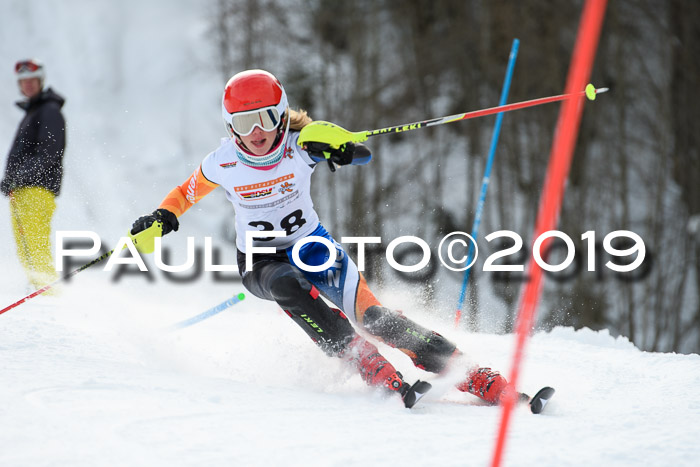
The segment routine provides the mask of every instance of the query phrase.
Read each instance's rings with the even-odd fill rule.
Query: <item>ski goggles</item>
[[[15,73],[26,72],[34,72],[40,69],[41,66],[35,62],[30,60],[23,61],[18,61],[15,65]]]
[[[231,124],[234,132],[241,136],[246,136],[252,133],[256,126],[265,131],[271,131],[275,129],[280,125],[281,119],[280,113],[275,106],[263,108],[251,111],[234,113],[231,117]]]

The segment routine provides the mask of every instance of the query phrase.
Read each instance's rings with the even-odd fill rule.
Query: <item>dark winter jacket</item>
[[[29,186],[37,186],[44,187],[58,196],[60,190],[63,171],[62,163],[65,146],[65,121],[60,111],[65,101],[50,88],[45,90],[30,100],[17,102],[18,106],[27,112],[20,124],[14,142],[8,155],[4,178],[0,184],[0,191],[7,196],[13,189]]]

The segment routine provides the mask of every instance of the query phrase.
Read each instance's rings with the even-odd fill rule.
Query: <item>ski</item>
[[[546,386],[539,390],[534,396],[530,398],[526,395],[521,393],[521,399],[523,395],[524,396],[529,398],[528,402],[530,406],[530,409],[533,414],[540,414],[544,409],[547,404],[555,392],[555,390],[551,387]]]
[[[555,389],[547,386],[539,390],[535,395],[531,397],[525,393],[518,392],[517,404],[527,404],[533,414],[540,414],[543,410],[555,392]],[[418,380],[414,385],[409,387],[402,395],[405,407],[411,408],[433,387],[430,383]],[[426,400],[428,404],[433,403],[451,403],[465,406],[466,402],[437,399],[431,400]]]
[[[418,380],[414,384],[409,386],[401,395],[403,401],[406,408],[412,408],[433,386],[429,383],[424,381]]]

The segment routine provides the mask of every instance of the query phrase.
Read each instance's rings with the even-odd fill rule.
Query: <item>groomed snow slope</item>
[[[481,405],[476,398],[437,385],[432,398],[410,410],[370,389],[339,361],[327,357],[274,305],[251,297],[220,314],[177,332],[167,328],[228,298],[227,286],[199,284],[195,287],[138,285],[138,280],[123,286],[105,285],[105,273],[95,270],[75,279],[60,297],[37,297],[0,317],[0,465],[151,465],[489,465],[501,409]],[[613,339],[608,333],[558,328],[549,333],[537,333],[530,342],[520,389],[531,393],[546,383],[558,391],[544,415],[536,416],[519,406],[513,421],[504,465],[657,465],[696,465],[700,430],[700,356],[640,352],[624,338]],[[442,331],[478,362],[507,371],[513,342],[512,335],[469,334],[452,330],[450,325],[406,308],[408,315]],[[410,380],[430,376],[412,367],[406,357],[390,348],[379,347]],[[2,293],[0,303],[10,303],[19,297]],[[402,305],[400,297],[386,297],[391,304]]]

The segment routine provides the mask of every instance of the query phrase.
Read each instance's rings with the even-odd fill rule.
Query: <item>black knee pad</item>
[[[449,359],[455,352],[456,346],[438,333],[423,327],[395,311],[384,307],[373,305],[364,312],[363,325],[370,333],[380,338],[389,345],[400,349],[410,356],[416,366],[431,372],[439,372],[444,369]]]
[[[284,308],[287,303],[291,303],[292,305],[299,300],[306,297],[310,292],[313,286],[309,281],[304,278],[291,275],[287,275],[276,278],[271,285],[270,290],[276,302],[277,302]]]

